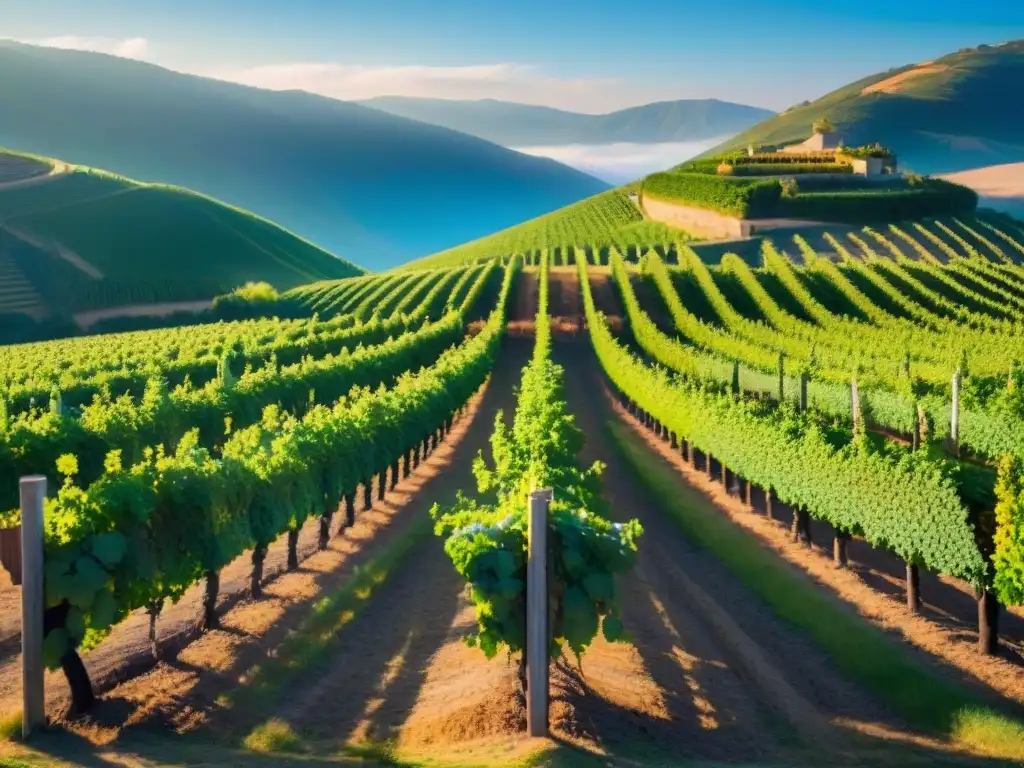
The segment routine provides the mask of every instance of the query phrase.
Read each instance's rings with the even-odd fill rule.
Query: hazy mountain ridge
[[[371,268],[381,268],[481,236],[605,190],[608,185],[548,159],[526,156],[467,135],[304,92],[274,92],[177,73],[150,64],[98,54],[0,42],[0,71],[12,76],[0,78],[0,144],[109,170],[136,178],[185,186],[265,216],[344,257]]]
[[[511,147],[576,144],[645,143],[696,141],[716,138],[743,130],[775,113],[769,110],[712,99],[658,102],[598,115],[586,114],[539,106],[490,99],[474,100],[454,100],[385,96],[356,102],[362,105],[400,116],[446,127]]]

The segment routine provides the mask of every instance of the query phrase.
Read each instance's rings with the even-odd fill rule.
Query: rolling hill
[[[366,107],[296,91],[274,92],[178,73],[144,63],[100,54],[44,48],[0,41],[0,144],[142,179],[182,185],[266,217],[328,249],[371,268],[382,268],[481,236],[605,190],[603,182],[547,159],[524,155],[454,131],[401,118]]]
[[[1024,162],[1018,162],[978,168],[944,176],[947,180],[972,188],[979,194],[982,205],[1006,212],[1024,221]]]
[[[378,97],[358,103],[392,114],[453,129],[510,147],[581,144],[685,142],[711,139],[739,132],[773,115],[770,110],[711,99],[659,102],[598,115],[577,113],[545,107],[489,99],[475,100],[453,100],[404,97]]]
[[[745,148],[749,144],[784,144],[807,138],[814,120],[826,116],[846,138],[848,145],[880,142],[896,152],[902,168],[928,174],[951,173],[976,167],[1024,161],[1024,101],[1017,97],[1024,82],[1024,41],[1015,41],[996,46],[982,46],[957,52],[932,61],[913,64],[858,80],[816,100],[796,106],[745,131],[706,153],[712,155],[727,149]]]
[[[527,255],[532,258],[545,248],[556,252],[556,263],[561,263],[564,253],[570,246],[602,255],[606,264],[608,248],[615,247],[624,252],[635,253],[638,246],[669,245],[675,242],[689,240],[687,234],[662,223],[646,220],[635,202],[629,197],[628,186],[611,190],[510,228],[415,261],[402,267],[413,269],[451,267],[484,259],[514,255]]]
[[[67,315],[115,307],[206,301],[247,281],[266,281],[282,289],[316,280],[341,278],[363,273],[362,269],[338,258],[266,220],[182,188],[141,183],[100,171],[0,152],[0,315],[17,313],[40,317],[54,314]]]

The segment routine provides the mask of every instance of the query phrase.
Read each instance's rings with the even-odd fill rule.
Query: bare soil
[[[565,370],[568,401],[578,424],[587,433],[585,459],[605,461],[604,486],[614,519],[638,518],[645,528],[636,569],[623,580],[623,619],[635,647],[614,646],[606,663],[601,652],[584,660],[586,680],[592,690],[607,693],[578,700],[577,711],[600,725],[590,734],[610,746],[651,740],[650,749],[661,743],[676,756],[725,760],[779,758],[790,753],[795,742],[842,744],[844,735],[834,723],[844,721],[880,723],[887,729],[901,730],[903,725],[840,673],[828,657],[780,621],[709,553],[696,548],[658,509],[657,502],[621,463],[604,438],[604,422],[614,416],[602,392],[591,350],[586,345],[562,345],[557,354]],[[609,700],[637,714],[630,718],[601,712]],[[657,695],[636,683],[646,679]]]
[[[47,252],[67,262],[89,277],[96,280],[103,279],[104,275],[99,270],[76,253],[53,240],[45,240],[23,230],[13,228],[9,225],[2,227],[11,235],[39,249]]]
[[[93,717],[67,726],[94,741],[109,741],[129,729],[189,732],[235,742],[272,717],[283,720],[318,754],[333,754],[347,745],[390,740],[404,750],[440,749],[449,758],[471,743],[515,743],[526,721],[515,680],[515,666],[502,656],[489,661],[461,641],[475,620],[463,586],[436,537],[421,540],[365,604],[331,639],[332,655],[324,665],[300,670],[279,700],[245,706],[247,670],[275,653],[328,590],[346,582],[358,566],[399,538],[435,503],[451,503],[457,490],[473,492],[472,457],[485,448],[499,409],[509,419],[515,406],[514,389],[532,348],[530,340],[510,338],[471,419],[465,419],[421,471],[339,537],[333,537],[329,550],[312,554],[299,570],[272,579],[263,600],[239,600],[223,615],[224,630],[207,633],[165,658],[149,673],[110,690]],[[596,641],[580,668],[564,659],[554,666],[551,721],[556,738],[595,752],[638,760],[654,758],[669,764],[695,758],[725,762],[766,761],[785,765],[833,763],[863,766],[863,750],[901,739],[931,757],[939,747],[907,732],[904,724],[840,672],[824,653],[780,620],[709,553],[696,547],[658,510],[658,501],[619,461],[605,437],[606,422],[618,416],[604,392],[589,345],[569,342],[556,345],[556,360],[564,367],[569,406],[586,436],[584,459],[605,461],[605,489],[613,519],[639,518],[645,529],[637,566],[621,583],[623,618],[633,645]],[[739,502],[723,495],[705,500],[709,509]],[[227,707],[220,697],[230,690],[240,705]],[[737,512],[772,529],[763,517]],[[649,436],[653,451],[667,447]]]
[[[865,87],[860,93],[864,94],[875,93],[897,93],[905,89],[910,81],[924,75],[933,74],[947,70],[949,66],[927,62],[916,67]]]
[[[105,698],[109,701],[130,698],[137,704],[122,720],[139,719],[138,710],[162,705],[160,695],[169,695],[174,686],[168,684],[167,676],[191,679],[179,666],[187,661],[220,670],[228,667],[236,654],[233,648],[245,637],[259,638],[272,627],[291,627],[301,616],[285,621],[292,607],[307,603],[329,585],[345,578],[379,551],[389,537],[399,536],[417,514],[424,512],[418,492],[424,487],[436,483],[472,424],[480,402],[479,396],[439,448],[381,501],[377,501],[375,479],[372,510],[362,511],[362,492],[357,494],[356,526],[345,529],[343,510],[335,516],[333,536],[326,551],[318,551],[319,520],[308,520],[301,530],[298,545],[300,568],[297,572],[286,573],[287,536],[280,537],[269,549],[264,566],[267,599],[255,601],[248,597],[251,568],[250,553],[246,553],[222,570],[218,607],[226,629],[202,635],[200,625],[204,584],[196,584],[176,605],[166,607],[159,619],[158,629],[162,660],[157,664],[152,658],[148,636],[148,614],[137,610],[98,647],[83,656],[97,693],[107,691],[128,678],[153,670],[142,678],[124,684]],[[7,653],[0,661],[0,719],[20,709],[20,633],[4,642],[0,650]],[[46,688],[48,712],[61,712],[68,704],[66,685],[61,672],[47,674]],[[0,591],[3,626],[20,622],[20,589]],[[116,724],[119,716],[110,717],[110,706],[100,719]]]
[[[211,308],[212,300],[173,302],[130,305],[93,310],[78,313],[74,315],[75,322],[82,328],[87,328],[101,320],[119,317],[165,317],[178,312],[199,312]]]
[[[812,547],[794,543],[790,531],[792,509],[776,500],[772,503],[772,517],[767,516],[763,493],[755,488],[752,508],[718,481],[709,481],[700,456],[695,470],[667,442],[655,436],[616,403],[612,406],[617,416],[641,434],[649,447],[675,468],[691,484],[706,494],[713,505],[793,564],[881,629],[918,651],[918,660],[958,683],[973,687],[982,695],[995,695],[1024,706],[1024,668],[1015,636],[1021,626],[1018,613],[1004,612],[1001,621],[1001,648],[997,657],[978,654],[973,621],[976,617],[974,600],[962,584],[921,571],[922,611],[915,616],[906,609],[901,565],[895,558],[856,538],[848,544],[849,569],[837,569],[832,559],[832,530],[820,521],[812,521]],[[713,461],[713,476],[719,477],[718,463]]]

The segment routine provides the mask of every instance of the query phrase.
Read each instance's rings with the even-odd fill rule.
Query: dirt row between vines
[[[245,694],[255,665],[275,659],[293,632],[323,604],[324,595],[353,577],[356,568],[404,537],[435,503],[450,503],[459,489],[473,492],[472,459],[486,445],[499,409],[510,419],[520,372],[532,349],[531,339],[508,339],[489,386],[469,419],[463,420],[418,476],[402,483],[385,504],[357,516],[357,525],[306,560],[299,571],[274,578],[263,601],[242,600],[225,612],[222,630],[207,633],[149,672],[108,692],[93,717],[67,726],[94,742],[106,742],[128,732],[189,732],[196,738],[236,743],[269,721],[286,725],[312,752],[326,756],[352,744],[394,739],[406,753],[441,751],[449,757],[470,744],[511,744],[520,741],[526,715],[515,685],[514,668],[503,655],[489,661],[461,641],[475,620],[463,586],[436,536],[419,540],[353,616],[339,615],[339,628],[324,639],[330,654],[316,667],[289,669],[289,683],[271,700]],[[585,342],[557,344],[555,357],[564,366],[569,407],[587,437],[583,458],[606,462],[605,489],[614,519],[638,518],[646,528],[636,569],[622,580],[623,619],[634,645],[595,642],[580,671],[561,661],[553,673],[552,725],[559,739],[613,755],[676,762],[689,758],[731,762],[771,760],[790,765],[828,762],[858,764],[865,737],[850,732],[849,722],[905,739],[903,725],[839,672],[825,655],[779,620],[710,554],[695,547],[658,508],[658,500],[620,464],[605,438],[605,422],[616,417],[604,395],[592,353]],[[533,312],[527,297],[521,310]]]
[[[922,568],[919,573],[922,602],[921,619],[927,622],[927,631],[923,631],[920,622],[912,621],[903,632],[909,637],[933,638],[926,643],[929,650],[943,657],[948,653],[964,660],[969,668],[979,667],[980,678],[994,682],[997,690],[1024,703],[1024,606],[1003,607],[1000,620],[1000,656],[995,664],[976,659],[972,644],[977,636],[977,603],[973,588],[961,580],[937,575]],[[858,605],[863,603],[869,613],[888,616],[887,625],[902,611],[905,598],[905,564],[889,551],[874,548],[856,537],[848,546],[851,572],[861,584],[856,599]],[[664,333],[675,336],[675,326],[656,287],[638,277],[633,285],[641,305]],[[831,550],[834,531],[826,521],[811,519],[811,529],[814,545],[807,558],[799,558],[799,564],[824,563],[825,568],[831,568]],[[606,314],[621,313],[621,304],[616,292],[604,293],[606,305],[601,307]],[[785,526],[771,524],[773,547],[789,543]],[[793,510],[775,500],[776,521],[789,520]],[[763,494],[756,490],[755,498],[763,507]],[[597,297],[595,277],[591,275],[591,289]],[[851,594],[844,594],[844,599],[853,599]],[[890,439],[903,439],[889,435]]]
[[[922,573],[922,590],[925,594],[920,615],[909,614],[903,599],[902,582],[887,573],[882,566],[868,564],[878,560],[878,553],[865,542],[856,539],[848,544],[849,568],[836,569],[831,552],[831,535],[826,536],[824,526],[813,527],[815,545],[810,547],[792,542],[789,521],[792,509],[774,500],[771,517],[766,516],[763,493],[758,489],[753,495],[754,508],[749,508],[739,495],[728,492],[717,480],[709,480],[701,462],[696,470],[663,440],[657,437],[615,401],[612,407],[616,415],[639,434],[651,451],[672,466],[688,483],[707,495],[708,502],[777,553],[840,598],[863,617],[908,645],[920,662],[956,683],[973,688],[982,696],[996,695],[1023,706],[1018,710],[1024,716],[1024,682],[1019,649],[1013,641],[1002,638],[1000,655],[984,656],[977,652],[976,634],[968,624],[934,603],[936,596],[944,598],[943,602],[955,602],[958,595],[963,597],[962,612],[969,614],[972,600],[953,586]],[[1007,615],[1002,621],[1016,628],[1017,615]],[[717,479],[719,465],[716,460],[711,466]],[[939,589],[944,586],[952,591],[952,595]]]
[[[319,519],[309,519],[301,530],[298,545],[300,568],[295,572],[286,572],[287,536],[280,537],[269,549],[264,569],[267,599],[254,601],[248,595],[251,567],[250,554],[246,552],[222,570],[218,611],[225,618],[225,631],[200,634],[203,584],[192,586],[177,604],[166,606],[158,623],[162,660],[151,674],[120,686],[140,690],[184,659],[200,654],[204,663],[221,670],[229,667],[236,646],[241,647],[246,632],[232,630],[231,625],[242,614],[255,639],[275,626],[285,631],[301,618],[310,601],[327,588],[350,577],[354,570],[367,563],[391,538],[400,537],[423,511],[423,500],[452,487],[447,470],[464,442],[471,444],[465,450],[475,453],[490,427],[493,407],[482,416],[485,426],[478,426],[480,410],[495,397],[486,393],[477,397],[438,449],[381,501],[377,500],[377,478],[373,484],[373,507],[362,511],[362,489],[357,495],[356,525],[343,530],[343,510],[335,516],[333,535],[325,552],[318,551]],[[148,636],[148,614],[137,610],[98,647],[82,656],[97,691],[104,692],[125,679],[145,672],[154,667]],[[0,664],[0,720],[21,708],[20,656],[15,645]],[[47,712],[58,713],[68,704],[66,683],[61,672],[46,673]],[[99,720],[117,721],[104,711]],[[494,376],[502,378],[502,368],[497,368]],[[503,391],[501,385],[487,390]],[[119,697],[117,691],[106,699]]]

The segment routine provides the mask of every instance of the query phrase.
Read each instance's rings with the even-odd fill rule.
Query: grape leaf
[[[107,568],[112,568],[118,565],[124,557],[126,552],[126,539],[120,532],[114,531],[93,536],[91,540],[91,551],[94,557]]]
[[[64,655],[71,646],[71,641],[70,636],[67,630],[63,628],[52,630],[46,635],[43,644],[43,660],[46,667],[50,669],[55,669],[60,666],[60,662]]]

